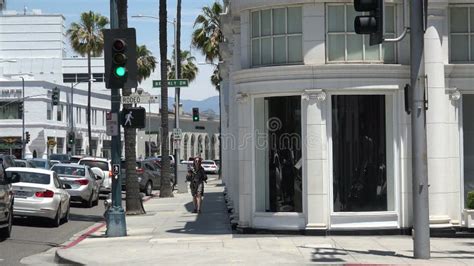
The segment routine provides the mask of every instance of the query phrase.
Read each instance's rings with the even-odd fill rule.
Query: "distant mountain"
[[[185,113],[192,113],[192,108],[196,107],[199,108],[201,113],[206,112],[212,113],[213,112],[217,115],[219,115],[219,96],[214,96],[200,101],[194,100],[181,100],[183,107]],[[175,99],[170,97],[169,99],[168,97],[168,103],[169,109],[173,109]]]

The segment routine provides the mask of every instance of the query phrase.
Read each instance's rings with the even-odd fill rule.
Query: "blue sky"
[[[80,17],[80,13],[91,10],[98,12],[105,16],[109,17],[109,0],[7,0],[7,10],[13,10],[22,11],[25,6],[31,11],[33,9],[41,9],[44,14],[63,14],[66,19],[65,24],[67,28],[73,22],[78,21]],[[159,0],[128,0],[129,27],[136,27],[137,35],[137,43],[146,45],[159,60],[158,20],[149,18],[133,18],[130,16],[140,14],[145,15],[149,15],[158,17],[159,7]],[[201,10],[203,6],[211,5],[216,0],[182,0],[182,19],[181,42],[181,50],[190,50],[190,43],[194,20]],[[186,99],[201,100],[218,94],[212,85],[209,80],[213,70],[213,67],[209,65],[198,65],[199,69],[199,74],[195,81],[187,88],[181,89],[181,98]],[[168,0],[168,20],[172,21],[176,16],[176,0]],[[173,25],[168,23],[168,53],[170,54],[173,48]],[[196,58],[196,63],[204,62],[204,58],[198,50],[192,49],[191,52]],[[154,94],[160,93],[150,88],[152,82],[143,82],[144,89]],[[150,79],[159,79],[159,75],[150,77]],[[170,88],[170,96],[174,95],[174,90]],[[68,49],[68,57],[72,54]],[[159,67],[156,71],[159,73]]]

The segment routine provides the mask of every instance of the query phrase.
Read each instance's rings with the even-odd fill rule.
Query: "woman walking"
[[[196,157],[193,162],[193,166],[188,172],[187,179],[190,183],[191,192],[193,197],[194,209],[193,213],[201,213],[202,198],[204,191],[204,184],[207,180],[207,176],[202,166],[201,167],[202,158]]]

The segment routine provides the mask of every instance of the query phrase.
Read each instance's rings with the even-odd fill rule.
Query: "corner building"
[[[334,231],[385,230],[407,234],[412,226],[411,137],[410,116],[404,111],[404,86],[410,82],[409,34],[402,42],[369,46],[369,37],[355,34],[353,24],[356,14],[352,1],[286,0],[224,0],[225,11],[221,18],[225,39],[221,46],[223,60],[219,66],[223,77],[221,106],[223,175],[234,210],[234,219],[242,229]],[[454,230],[464,227],[463,214],[467,193],[474,188],[474,128],[473,61],[474,3],[467,1],[429,1],[427,29],[425,35],[425,64],[428,107],[426,124],[427,128],[430,222],[430,228]],[[404,31],[403,1],[386,1],[385,36],[394,38]]]

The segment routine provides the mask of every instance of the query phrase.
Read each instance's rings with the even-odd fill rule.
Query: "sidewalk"
[[[89,237],[74,246],[56,251],[56,256],[64,261],[90,265],[116,264],[123,265],[145,265],[238,264],[252,265],[257,264],[312,264],[316,263],[331,264],[419,264],[474,265],[474,240],[462,238],[431,238],[431,260],[413,260],[412,238],[408,236],[308,236],[233,234],[230,225],[223,193],[224,188],[219,180],[210,180],[206,187],[202,214],[192,214],[193,207],[190,194],[175,194],[175,198],[153,198],[145,203],[146,215],[127,217],[128,237],[114,238],[105,237],[105,227],[100,228]]]

